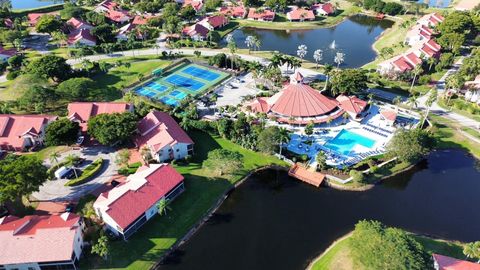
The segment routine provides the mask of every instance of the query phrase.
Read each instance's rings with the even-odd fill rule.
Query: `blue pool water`
[[[348,155],[356,145],[361,145],[365,147],[370,148],[375,144],[374,140],[368,138],[353,132],[344,129],[339,132],[335,138],[331,140],[324,144],[324,146],[332,150],[344,155]]]
[[[200,90],[205,84],[203,83],[190,78],[187,78],[177,74],[174,74],[164,79],[166,81],[176,86],[183,87],[195,92]]]
[[[220,75],[214,72],[212,72],[208,70],[193,66],[188,66],[190,67],[185,68],[182,72],[192,76],[196,77],[209,81],[213,81],[219,78],[221,76]]]

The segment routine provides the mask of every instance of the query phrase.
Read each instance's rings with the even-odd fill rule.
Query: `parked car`
[[[78,145],[82,145],[82,144],[84,141],[85,137],[83,136],[79,136],[77,139],[76,144]]]
[[[77,177],[80,177],[82,172],[81,170],[75,169],[71,169],[68,174],[66,174],[64,178],[69,179],[73,179]]]
[[[56,179],[62,179],[66,178],[66,176],[73,172],[73,169],[71,168],[65,167],[67,166],[63,166],[56,170],[54,174]]]

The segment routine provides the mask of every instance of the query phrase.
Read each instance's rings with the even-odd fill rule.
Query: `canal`
[[[286,54],[295,55],[299,45],[303,44],[308,47],[308,52],[305,59],[314,62],[313,54],[315,50],[320,49],[323,51],[323,59],[320,63],[325,63],[334,64],[334,58],[337,52],[345,53],[345,61],[341,67],[353,68],[362,66],[374,60],[376,56],[376,52],[372,48],[373,44],[382,32],[392,26],[394,22],[387,20],[377,20],[372,17],[361,15],[356,15],[333,27],[305,30],[273,30],[245,27],[235,30],[232,34],[236,43],[239,48],[247,48],[245,41],[246,37],[250,35],[258,37],[261,42],[260,50],[271,51],[278,51]]]
[[[433,152],[427,160],[408,172],[398,175],[369,191],[363,192],[349,192],[323,188],[317,189],[292,179],[284,172],[272,170],[264,171],[253,176],[233,192],[207,224],[203,226],[193,238],[167,259],[159,269],[253,269],[304,269],[311,260],[322,252],[337,238],[352,230],[356,222],[363,219],[373,219],[417,233],[428,234],[443,238],[465,241],[480,240],[480,215],[477,208],[480,203],[480,175],[479,162],[460,150]]]

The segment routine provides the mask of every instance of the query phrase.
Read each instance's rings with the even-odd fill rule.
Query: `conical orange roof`
[[[284,116],[293,117],[313,117],[326,114],[337,108],[338,102],[323,95],[318,91],[309,86],[302,83],[288,84],[279,94],[274,105],[272,106],[271,111]]]

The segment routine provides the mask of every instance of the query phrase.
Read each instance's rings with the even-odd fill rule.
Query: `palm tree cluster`
[[[296,57],[278,53],[273,53],[273,55],[270,59],[270,63],[269,66],[272,67],[277,68],[284,65],[285,64],[287,65],[287,69],[292,68],[293,68],[295,73],[296,68],[300,67],[301,65],[301,60],[297,58]]]
[[[261,45],[261,42],[259,38],[255,36],[250,35],[246,37],[245,42],[245,43],[249,50],[249,54],[253,48],[254,51],[255,49],[258,50],[259,50]]]

